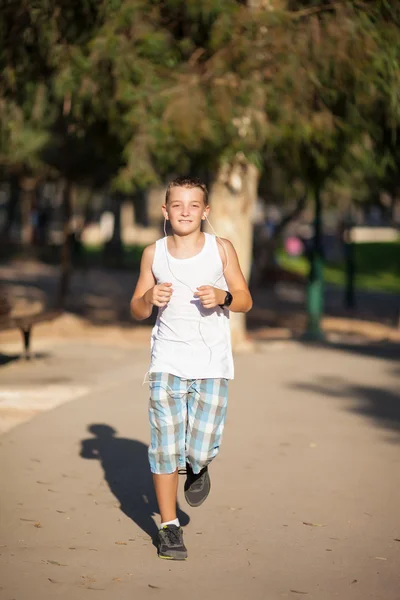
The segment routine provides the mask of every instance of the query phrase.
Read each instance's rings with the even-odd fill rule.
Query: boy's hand
[[[158,307],[163,307],[167,305],[172,295],[172,283],[165,283],[161,284],[157,284],[145,293],[146,299],[149,303]]]
[[[194,295],[199,298],[201,303],[204,308],[212,309],[218,305],[223,304],[227,293],[223,290],[208,285],[197,287],[197,291]]]

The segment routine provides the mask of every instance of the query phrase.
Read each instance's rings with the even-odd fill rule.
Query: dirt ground
[[[211,466],[212,492],[204,506],[193,510],[184,503],[181,482],[179,513],[190,557],[184,564],[158,560],[152,540],[159,519],[147,461],[147,388],[141,384],[148,366],[148,349],[125,339],[120,346],[104,336],[37,340],[37,357],[30,363],[14,360],[12,345],[6,345],[8,362],[1,367],[0,393],[12,404],[36,406],[37,412],[21,425],[12,427],[0,437],[0,469],[2,474],[0,540],[0,600],[37,600],[103,598],[189,598],[270,600],[303,597],[321,600],[398,600],[400,585],[400,453],[399,346],[334,342],[318,346],[283,340],[257,344],[255,352],[236,356],[236,378],[231,386],[228,419],[220,455]]]

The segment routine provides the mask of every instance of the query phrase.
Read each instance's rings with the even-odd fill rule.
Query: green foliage
[[[356,280],[357,289],[395,293],[400,293],[400,263],[398,259],[400,248],[400,243],[360,243],[355,246]],[[309,269],[309,261],[304,257],[289,257],[283,249],[278,252],[278,260],[280,265],[287,270],[307,277]],[[329,262],[325,265],[324,278],[327,283],[343,286],[345,282],[345,266],[343,261]]]
[[[62,176],[96,185],[108,185],[125,192],[154,183],[169,173],[203,169],[214,173],[219,163],[241,153],[261,167],[278,163],[288,182],[302,181],[306,186],[322,186],[355,165],[358,149],[367,136],[371,143],[367,160],[377,159],[376,177],[386,186],[397,184],[396,174],[399,170],[400,87],[399,83],[400,35],[399,2],[342,2],[302,1],[276,2],[274,11],[236,0],[164,0],[84,0],[77,2],[38,0],[32,3],[7,3],[0,19],[0,67],[4,76],[0,84],[0,165],[22,171],[45,173],[50,169]],[[365,152],[357,170],[363,171],[366,158]]]

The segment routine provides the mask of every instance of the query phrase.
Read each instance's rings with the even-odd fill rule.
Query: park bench
[[[37,300],[31,300],[25,297],[12,298],[5,287],[0,287],[0,330],[7,330],[17,328],[21,331],[23,338],[23,358],[27,359],[31,359],[30,347],[32,328],[38,323],[53,320],[59,316],[62,311],[57,309],[49,309],[45,308],[42,302]]]

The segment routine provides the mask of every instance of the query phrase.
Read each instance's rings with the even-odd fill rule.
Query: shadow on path
[[[29,357],[25,358],[23,354],[22,341],[21,344],[21,352],[18,354],[7,354],[0,351],[0,367],[4,367],[11,363],[15,362],[19,362],[22,367],[32,365],[36,362],[42,360],[50,358],[52,355],[48,352],[37,352],[31,351]]]
[[[20,359],[20,355],[18,354],[7,354],[0,352],[0,367],[8,364],[12,362],[16,361]]]
[[[83,440],[80,454],[81,458],[100,460],[104,473],[104,477],[111,491],[120,503],[121,510],[130,518],[146,533],[154,540],[158,530],[157,526],[153,519],[154,514],[158,514],[158,507],[148,460],[148,446],[136,440],[117,437],[116,429],[104,424],[93,424],[88,427],[88,431],[96,436]],[[189,524],[189,516],[178,507],[177,514],[182,526]]]
[[[322,342],[314,342],[299,340],[306,346],[313,348],[324,350],[334,350],[362,356],[365,357],[381,359],[387,361],[392,361],[396,363],[400,362],[400,343],[382,342],[374,342],[370,341],[366,343],[364,342],[359,343],[326,341]]]
[[[391,438],[392,442],[400,443],[400,395],[397,391],[384,388],[351,384],[337,378],[322,377],[314,384],[297,383],[290,385],[293,389],[316,393],[323,398],[327,396],[341,398],[351,400],[347,410],[374,420],[376,424],[395,433],[398,437]]]

